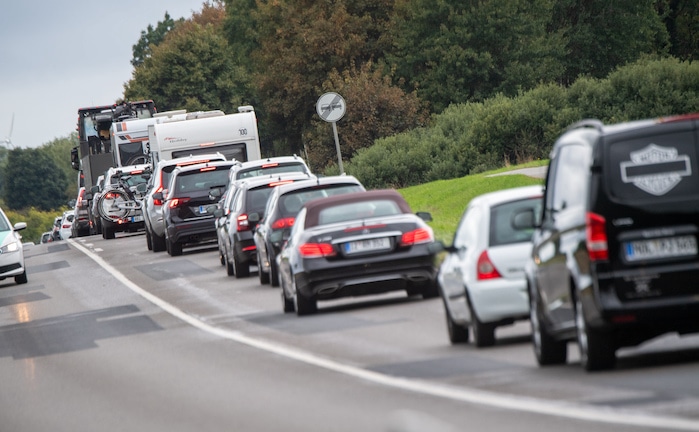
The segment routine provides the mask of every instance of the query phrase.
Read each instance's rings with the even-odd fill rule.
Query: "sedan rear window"
[[[363,201],[337,205],[320,210],[318,217],[318,225],[322,225],[363,219],[373,217],[396,215],[403,213],[397,203],[391,200],[383,199],[379,200]]]
[[[358,192],[363,189],[357,185],[333,185],[310,189],[304,189],[288,193],[280,197],[280,208],[282,217],[288,217],[296,215],[305,203],[312,200],[345,193]]]

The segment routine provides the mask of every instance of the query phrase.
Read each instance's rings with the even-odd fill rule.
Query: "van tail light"
[[[328,257],[336,255],[336,253],[331,243],[304,243],[298,247],[300,255],[304,258],[317,258]]]
[[[289,218],[281,218],[275,221],[272,225],[272,229],[276,229],[274,230],[280,229],[291,228],[295,222],[295,218],[291,217],[287,217]]]
[[[237,217],[237,231],[239,232],[252,230],[248,219],[248,215],[246,214],[242,214]]]
[[[476,270],[476,275],[478,280],[484,280],[501,278],[502,277],[492,262],[488,255],[487,250],[484,250],[480,255],[477,261]]]
[[[174,209],[175,208],[181,207],[185,205],[190,201],[190,198],[186,197],[182,197],[178,198],[174,198],[169,201],[168,205],[169,207]]]
[[[606,221],[603,216],[590,212],[586,213],[586,244],[588,251],[589,259],[592,261],[608,260],[608,245],[606,229],[605,227]]]
[[[404,233],[401,237],[400,246],[410,246],[423,243],[427,243],[432,242],[434,238],[432,230],[428,228],[420,228]]]

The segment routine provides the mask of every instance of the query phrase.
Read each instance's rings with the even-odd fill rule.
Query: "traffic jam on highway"
[[[555,141],[544,184],[503,190],[478,196],[467,204],[450,245],[437,240],[430,225],[432,214],[412,209],[396,190],[368,190],[351,175],[323,176],[314,174],[299,155],[262,158],[254,109],[248,106],[233,115],[216,112],[157,112],[132,106],[152,107],[152,101],[143,101],[130,106],[90,108],[80,111],[80,147],[73,152],[74,168],[80,169],[91,228],[68,243],[78,244],[83,236],[102,234],[101,248],[118,247],[124,233],[138,233],[148,251],[165,253],[174,259],[185,254],[209,254],[234,283],[256,277],[260,286],[271,286],[279,294],[277,313],[304,316],[324,314],[324,305],[338,299],[364,298],[402,292],[409,298],[439,299],[447,339],[452,345],[472,343],[478,351],[499,344],[496,329],[521,323],[531,324],[530,343],[534,359],[539,366],[566,365],[571,344],[576,346],[582,369],[587,372],[615,369],[618,351],[669,333],[686,334],[699,332],[699,301],[694,282],[699,276],[698,232],[699,114],[606,125],[591,119],[571,126]],[[116,108],[134,113],[113,122]],[[131,141],[118,144],[119,131],[129,131]]]

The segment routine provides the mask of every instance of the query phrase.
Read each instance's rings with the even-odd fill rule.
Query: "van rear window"
[[[697,151],[693,133],[686,131],[676,133],[641,137],[612,143],[608,146],[609,176],[609,186],[614,197],[624,201],[642,201],[666,198],[672,199],[699,195],[699,173],[697,167]]]

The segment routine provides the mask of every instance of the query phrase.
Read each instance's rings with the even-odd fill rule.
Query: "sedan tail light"
[[[502,277],[490,259],[486,250],[484,250],[479,257],[477,263],[476,270],[477,280],[497,279]]]
[[[281,218],[275,221],[272,225],[272,229],[278,229],[291,228],[295,222],[295,218],[291,217],[287,217],[289,218]]]
[[[605,227],[606,221],[604,217],[594,213],[588,212],[586,215],[586,242],[589,258],[592,261],[608,260],[608,244],[606,231]]]
[[[410,246],[423,243],[427,243],[432,242],[434,238],[432,230],[428,228],[420,228],[404,233],[401,238],[400,246]]]
[[[300,245],[298,249],[300,254],[303,258],[316,258],[327,257],[337,255],[331,243],[305,243]]]

